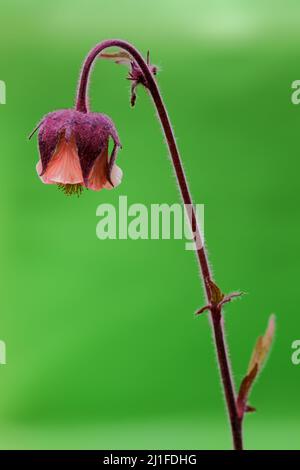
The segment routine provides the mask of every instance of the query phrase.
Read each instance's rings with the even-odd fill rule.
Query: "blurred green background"
[[[291,363],[291,341],[300,338],[300,314],[297,307],[299,251],[299,140],[300,108],[291,103],[291,83],[300,77],[300,2],[173,0],[145,2],[136,0],[36,1],[1,0],[0,79],[7,83],[7,104],[0,106],[0,159],[2,179],[0,187],[1,227],[1,293],[0,338],[7,343],[7,365],[0,366],[0,448],[86,448],[229,449],[231,442],[208,321],[205,316],[195,320],[193,313],[204,301],[194,254],[184,250],[184,241],[119,240],[101,241],[96,238],[96,207],[105,201],[117,206],[119,195],[128,195],[128,203],[174,203],[180,200],[152,104],[144,90],[139,90],[136,109],[129,108],[129,86],[124,68],[108,62],[97,62],[91,82],[91,109],[110,115],[116,123],[123,145],[118,162],[124,172],[123,182],[116,191],[85,192],[80,199],[66,197],[54,187],[42,185],[34,169],[38,158],[36,140],[28,142],[26,137],[45,113],[73,105],[80,67],[89,49],[104,38],[117,37],[132,41],[144,54],[149,47],[153,62],[162,68],[158,80],[172,119],[195,202],[205,204],[205,233],[215,277],[224,292],[240,289],[249,294],[225,308],[227,336],[237,385],[244,375],[255,340],[265,329],[270,312],[277,313],[277,338],[269,361],[249,400],[259,410],[245,420],[245,446],[250,449],[300,449],[299,368]]]

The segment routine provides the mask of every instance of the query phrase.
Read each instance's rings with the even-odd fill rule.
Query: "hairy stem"
[[[242,421],[239,417],[236,402],[236,395],[230,368],[230,364],[225,342],[223,321],[222,316],[221,307],[215,302],[212,287],[215,286],[210,268],[206,251],[202,241],[203,239],[192,203],[192,199],[173,131],[169,117],[157,84],[149,66],[137,49],[129,43],[122,40],[114,39],[104,41],[93,48],[86,58],[82,70],[79,85],[76,103],[76,109],[84,113],[88,112],[87,95],[90,72],[94,61],[104,49],[114,46],[118,47],[128,52],[140,68],[144,76],[146,86],[152,98],[158,114],[167,143],[184,205],[190,208],[188,215],[191,228],[197,242],[197,256],[203,280],[205,293],[208,304],[211,306],[210,310],[217,356],[231,427],[234,449],[239,450],[243,450],[242,435]]]

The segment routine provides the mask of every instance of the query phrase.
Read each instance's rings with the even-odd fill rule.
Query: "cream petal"
[[[111,172],[111,182],[113,183],[113,187],[107,180],[104,186],[104,188],[109,190],[113,189],[119,185],[121,183],[123,175],[123,170],[122,172],[121,168],[116,165],[114,165]]]

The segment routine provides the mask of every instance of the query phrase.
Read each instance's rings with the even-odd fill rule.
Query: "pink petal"
[[[39,177],[46,184],[78,184],[83,183],[83,179],[82,172],[75,142],[73,136],[70,141],[66,141],[65,137],[62,137],[55,152],[54,153],[48,165],[45,174]],[[37,169],[39,176],[41,172],[41,162],[39,161],[37,165]]]
[[[87,187],[95,191],[98,191],[104,188],[107,189],[112,189],[120,184],[122,177],[122,170],[116,165],[113,166],[111,173],[111,180],[114,186],[109,183],[107,179],[108,163],[108,149],[107,146],[97,158],[91,170],[88,178]]]
[[[104,186],[107,180],[106,175],[107,175],[108,161],[108,148],[106,147],[97,158],[89,174],[88,178],[87,187],[92,190],[97,191],[101,190]]]

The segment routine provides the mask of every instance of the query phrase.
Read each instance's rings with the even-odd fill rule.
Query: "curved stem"
[[[192,204],[192,199],[176,142],[175,137],[167,111],[155,79],[147,63],[137,49],[129,43],[122,40],[114,39],[104,41],[93,48],[86,58],[82,69],[76,103],[76,109],[84,113],[88,112],[87,97],[87,93],[91,68],[95,60],[103,50],[109,47],[115,46],[123,49],[129,53],[140,68],[143,74],[147,88],[152,98],[158,114],[167,143],[184,205],[190,208],[188,215],[191,228],[199,245],[197,245],[197,256],[204,284],[205,294],[208,302],[212,307],[210,310],[219,367],[227,405],[231,427],[234,447],[237,450],[243,450],[242,437],[242,421],[239,417],[236,402],[236,395],[230,368],[224,335],[221,307],[215,302],[212,287],[215,286],[209,265],[206,251],[202,241],[203,241],[202,235],[198,224],[195,211]]]

